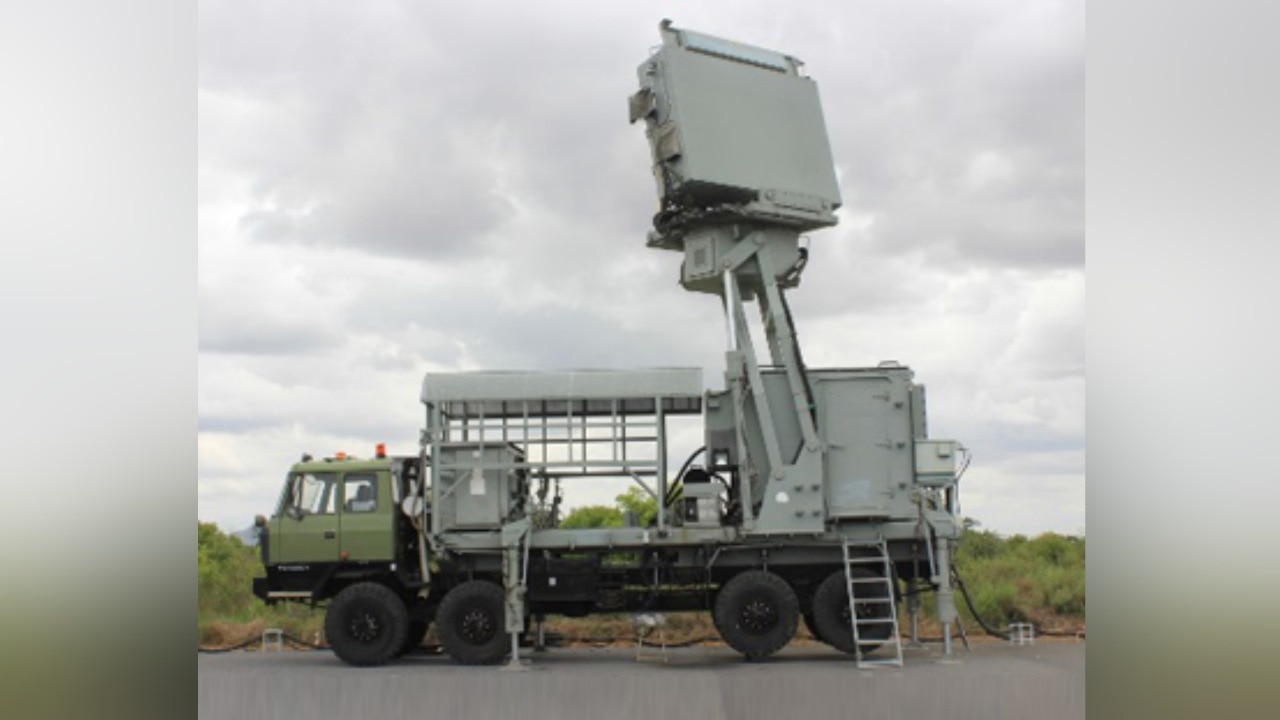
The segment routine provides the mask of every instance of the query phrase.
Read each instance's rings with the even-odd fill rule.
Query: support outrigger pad
[[[533,669],[531,661],[527,660],[522,660],[519,655],[519,633],[511,633],[511,652],[510,659],[502,666],[502,670],[507,671],[525,671]]]
[[[950,623],[943,623],[943,653],[941,657],[935,661],[938,664],[959,664],[963,661],[952,651],[952,644],[950,640],[950,636],[951,630]]]

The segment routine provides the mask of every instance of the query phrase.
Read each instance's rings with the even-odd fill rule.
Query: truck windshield
[[[331,514],[335,512],[336,496],[336,475],[332,473],[302,473],[294,476],[291,486],[290,504],[304,514]]]

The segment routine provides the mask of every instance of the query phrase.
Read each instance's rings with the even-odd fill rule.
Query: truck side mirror
[[[302,513],[300,509],[292,505],[288,505],[285,509],[285,514],[294,519],[300,521],[302,518]]]

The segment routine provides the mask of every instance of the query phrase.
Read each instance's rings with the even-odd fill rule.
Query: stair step
[[[866,584],[875,583],[881,585],[887,585],[887,581],[883,578],[878,577],[876,578],[856,578],[848,580],[850,583],[859,584]]]
[[[866,619],[859,619],[855,621],[859,626],[868,625],[893,624],[896,622],[894,618],[870,618]]]
[[[872,563],[883,564],[886,560],[881,557],[856,557],[847,559],[847,563],[852,564],[859,564]]]
[[[892,605],[894,601],[890,598],[858,598],[855,596],[854,603],[861,604],[887,604]]]

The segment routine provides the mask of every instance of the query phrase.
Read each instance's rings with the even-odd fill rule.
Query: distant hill
[[[255,527],[251,526],[242,530],[229,532],[227,534],[238,539],[247,546],[252,547],[256,547],[258,543],[258,539]]]

